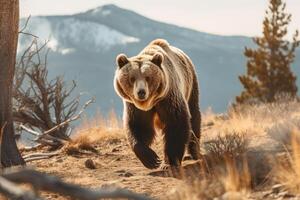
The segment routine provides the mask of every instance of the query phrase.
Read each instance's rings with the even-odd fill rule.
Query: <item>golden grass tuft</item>
[[[273,172],[273,178],[275,182],[281,184],[285,189],[294,194],[300,194],[300,136],[300,132],[295,130],[292,134],[291,141],[291,151],[286,153],[286,156],[277,159],[277,164],[274,169]]]
[[[115,142],[116,140],[120,140],[125,138],[121,125],[120,121],[114,111],[111,111],[106,119],[99,112],[94,119],[89,119],[87,118],[83,120],[83,122],[79,128],[77,128],[71,142],[65,147],[66,154],[78,154],[82,150],[96,152],[95,146],[100,143],[109,142]]]
[[[284,145],[290,141],[290,133],[296,128],[300,129],[300,103],[296,100],[283,100],[274,103],[251,105],[241,105],[234,108],[230,107],[226,114],[219,115],[215,115],[208,113],[208,118],[206,118],[206,113],[204,113],[203,120],[204,118],[203,127],[203,142],[213,140],[219,136],[223,136],[229,134],[241,134],[249,143],[248,145],[252,148],[261,147],[273,149]],[[212,123],[212,127],[208,125]]]
[[[200,173],[192,176],[186,177],[184,183],[177,188],[173,189],[170,194],[170,199],[187,200],[196,200],[200,199],[207,200],[218,199],[241,200],[247,200],[251,192],[251,176],[248,165],[247,159],[245,155],[248,149],[248,142],[242,133],[232,132],[230,133],[220,134],[215,138],[205,143],[205,149],[206,153],[204,157],[207,165],[207,169],[202,169]]]
[[[236,163],[235,159],[226,159],[226,175],[221,178],[226,191],[229,192],[240,192],[244,194],[246,194],[249,189],[250,189],[251,183],[251,176],[248,168],[248,164],[246,158],[243,158],[243,162],[241,167],[238,167]]]
[[[220,162],[218,161],[223,162],[225,158],[227,158],[234,159],[244,155],[247,151],[248,143],[243,134],[235,133],[230,133],[232,134],[227,134],[223,136],[219,135],[214,139],[209,141],[204,144],[204,147],[208,156],[217,163]]]
[[[85,137],[89,138],[90,142],[97,142],[109,139],[119,138],[123,138],[124,136],[122,129],[121,122],[121,121],[117,116],[113,110],[112,110],[107,117],[108,118],[104,118],[99,112],[94,119],[85,119],[79,128],[77,128],[76,133],[74,137],[74,140],[81,140],[80,137]]]
[[[242,168],[237,167],[237,166],[233,159],[227,159],[226,166],[220,170],[220,167],[218,170],[210,172],[210,173],[203,177],[195,175],[196,178],[192,180],[185,180],[185,182],[178,187],[172,190],[169,195],[170,199],[187,200],[196,200],[201,199],[206,200],[219,199],[242,200],[247,199],[250,193],[251,177],[248,168],[247,162],[244,162]]]
[[[190,187],[182,191],[183,199],[211,199],[215,198],[228,199],[246,199],[251,192],[251,186],[255,186],[257,180],[270,178],[285,186],[295,193],[299,194],[300,190],[300,139],[295,139],[290,133],[296,128],[300,129],[300,103],[297,101],[283,101],[285,100],[274,103],[251,105],[242,105],[234,108],[230,108],[226,114],[217,115],[209,111],[204,114],[202,141],[207,159],[211,159],[210,172],[214,174],[207,179],[198,181]],[[270,176],[268,167],[272,168],[269,158],[264,156],[277,156],[277,153],[282,151],[290,143],[292,147],[292,152],[288,159],[283,161],[276,168],[275,172]],[[213,188],[217,191],[212,191],[208,188]],[[195,195],[190,198],[189,194]],[[292,142],[288,142],[292,137]],[[217,170],[213,171],[214,166]]]

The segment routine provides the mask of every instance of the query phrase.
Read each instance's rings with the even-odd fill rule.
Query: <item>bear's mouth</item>
[[[151,109],[152,109],[153,106],[152,105],[150,100],[148,99],[144,99],[146,100],[136,100],[134,101],[134,105],[138,108],[142,110],[147,111]]]
[[[144,100],[137,99],[136,101],[135,99],[136,104],[138,104],[142,106],[146,106],[148,103],[148,99],[144,99]]]
[[[137,99],[135,100],[141,104],[145,104],[146,103],[148,99]]]

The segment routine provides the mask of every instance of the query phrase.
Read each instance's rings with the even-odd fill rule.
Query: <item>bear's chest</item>
[[[154,125],[155,129],[161,130],[165,127],[164,123],[160,120],[159,115],[156,113],[154,117]]]

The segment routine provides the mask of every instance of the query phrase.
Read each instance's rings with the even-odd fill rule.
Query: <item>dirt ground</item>
[[[107,139],[104,141],[93,145],[98,152],[94,152],[81,150],[73,155],[68,155],[64,150],[60,154],[47,159],[29,162],[28,166],[40,171],[62,178],[66,182],[77,184],[89,188],[117,187],[124,188],[152,197],[155,199],[174,199],[174,196],[179,199],[197,199],[197,198],[189,196],[189,190],[185,191],[185,185],[192,184],[187,180],[182,180],[177,178],[161,176],[153,176],[151,173],[161,172],[158,170],[150,170],[144,167],[130,150],[125,138],[116,138],[112,139]],[[251,193],[239,194],[235,199],[279,199],[275,196],[271,197],[265,195],[272,192],[269,187],[261,187],[255,191],[251,191]],[[44,193],[43,197],[47,199],[67,199],[55,194]],[[182,165],[187,166],[194,161],[184,161]],[[86,164],[91,162],[95,165],[91,169],[90,165]],[[26,155],[37,152],[25,152],[22,154]],[[189,185],[195,190],[198,190],[196,186]],[[156,149],[160,148],[159,145],[155,145]],[[222,199],[229,199],[227,198],[219,198]],[[179,195],[183,192],[183,195]]]
[[[31,161],[29,166],[46,173],[57,176],[68,182],[91,188],[108,187],[120,187],[129,189],[138,193],[142,193],[158,199],[167,199],[168,193],[180,185],[182,181],[175,178],[167,177],[160,177],[148,175],[152,171],[145,168],[138,160],[130,150],[124,137],[120,139],[114,139],[95,145],[95,149],[97,149],[97,153],[87,151],[74,155],[67,155],[64,153],[45,160]],[[86,165],[87,160],[91,160],[95,165],[95,169],[89,169]],[[55,195],[47,194],[48,199],[62,199]]]
[[[248,173],[240,173],[233,168],[225,168],[225,173],[208,181],[199,174],[195,173],[189,177],[181,179],[163,176],[155,170],[150,170],[144,167],[129,148],[124,132],[116,119],[109,119],[105,124],[90,122],[80,128],[72,144],[61,149],[59,154],[48,159],[28,162],[28,166],[40,171],[62,178],[64,181],[95,189],[106,187],[121,187],[158,199],[176,199],[180,200],[215,199],[299,199],[300,171],[300,143],[295,146],[297,151],[293,152],[293,146],[289,145],[291,135],[297,127],[300,128],[300,103],[294,102],[288,104],[266,105],[242,109],[241,111],[218,115],[207,112],[204,116],[202,126],[202,148],[206,147],[210,141],[214,141],[207,150],[215,157],[233,152],[238,154],[246,149],[247,153]],[[285,168],[278,168],[268,161],[268,157],[281,157],[292,159],[283,161],[289,165],[283,165]],[[162,159],[162,138],[157,137],[156,143],[153,147]],[[55,194],[44,193],[43,197],[50,199],[65,199]],[[82,144],[93,146],[94,151],[79,149]],[[192,161],[183,161],[185,167],[192,165]],[[38,151],[22,151],[24,156]],[[263,178],[259,182],[253,183],[256,178]],[[197,182],[189,178],[197,178]],[[300,135],[299,131],[295,132]]]

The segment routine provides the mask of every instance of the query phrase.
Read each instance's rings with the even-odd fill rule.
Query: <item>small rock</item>
[[[96,166],[93,160],[89,159],[88,158],[85,162],[85,166],[90,169],[96,169]]]
[[[122,159],[120,157],[116,159],[116,161],[120,161]]]
[[[114,148],[113,147],[112,152],[119,152],[120,150],[116,147],[117,148]]]
[[[126,172],[124,175],[124,177],[129,177],[133,176],[133,174],[129,172]]]
[[[127,172],[119,174],[120,177],[128,177],[135,176],[130,172]]]
[[[64,161],[62,160],[64,159],[60,158],[56,160],[56,162],[61,163]]]
[[[126,172],[125,170],[118,170],[114,172],[119,173],[119,176],[122,177],[129,177],[134,176],[134,174],[130,172]]]
[[[127,171],[123,170],[118,170],[114,172],[118,173],[125,173]]]

